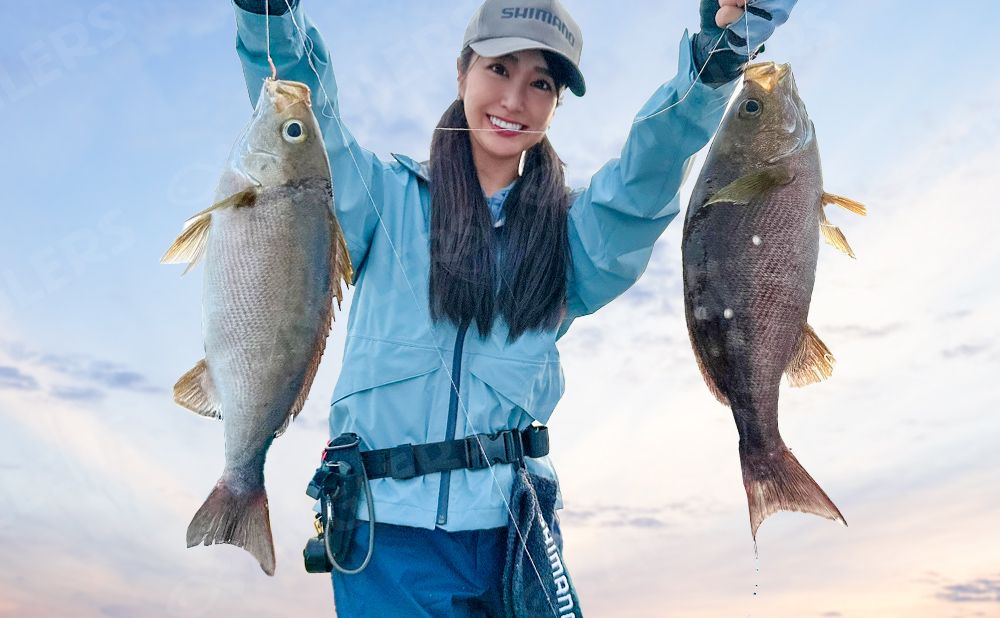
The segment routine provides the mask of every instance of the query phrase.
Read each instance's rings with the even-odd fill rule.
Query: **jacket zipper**
[[[454,440],[457,428],[457,420],[459,400],[462,357],[465,336],[468,328],[468,322],[459,328],[455,345],[451,375],[453,383],[451,390],[446,440]],[[450,486],[450,471],[445,471],[441,473],[436,524],[440,526],[447,524]]]

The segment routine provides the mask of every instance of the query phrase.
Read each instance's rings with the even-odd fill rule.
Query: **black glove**
[[[715,17],[720,8],[718,0],[700,0],[701,30],[692,37],[692,44],[696,68],[700,71],[700,81],[711,86],[718,86],[729,82],[739,77],[749,59],[747,56],[738,54],[730,49],[726,37],[731,32],[717,27]]]
[[[282,15],[288,12],[288,4],[294,9],[298,5],[298,0],[288,0],[287,5],[285,0],[234,0],[234,4],[245,11],[261,15],[269,14],[275,16]]]

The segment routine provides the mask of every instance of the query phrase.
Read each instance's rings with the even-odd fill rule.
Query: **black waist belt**
[[[496,464],[512,464],[523,465],[524,458],[535,458],[547,455],[550,450],[546,426],[532,426],[522,430],[508,430],[492,434],[478,434],[461,439],[417,445],[407,444],[391,448],[360,452],[368,479],[376,479],[389,477],[402,480],[433,473],[462,469],[483,469]]]

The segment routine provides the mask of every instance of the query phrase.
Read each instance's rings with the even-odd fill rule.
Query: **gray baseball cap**
[[[551,68],[564,76],[571,91],[578,96],[583,96],[586,90],[584,78],[579,68],[583,42],[580,28],[558,0],[486,0],[470,21],[464,37],[463,49],[470,46],[479,56],[496,57],[528,49],[546,50],[557,55],[562,66]]]

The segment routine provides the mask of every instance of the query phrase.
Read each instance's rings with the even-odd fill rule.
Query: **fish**
[[[353,271],[344,236],[333,210],[333,188],[329,162],[319,125],[313,113],[309,86],[298,82],[266,79],[251,120],[234,145],[217,187],[213,205],[189,219],[160,262],[189,264],[184,272],[204,261],[202,326],[205,356],[177,381],[172,392],[175,403],[201,415],[223,420],[226,460],[222,475],[187,527],[187,547],[224,543],[241,547],[254,556],[267,576],[275,572],[275,558],[264,478],[265,457],[272,443],[302,409],[321,360],[334,317],[334,299],[339,310],[345,287],[353,282]]]
[[[840,510],[794,456],[781,437],[778,424],[779,387],[784,374],[794,388],[816,383],[831,377],[836,358],[807,322],[815,276],[821,237],[845,254],[856,257],[842,231],[828,220],[823,209],[832,203],[860,216],[868,212],[863,204],[825,191],[815,127],[798,92],[790,65],[770,62],[748,65],[744,75],[744,86],[725,115],[691,195],[682,236],[682,273],[686,322],[697,365],[712,395],[731,409],[739,434],[739,452],[753,539],[765,518],[781,510],[815,514],[848,525]]]

